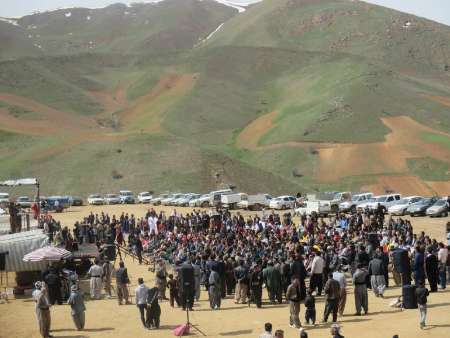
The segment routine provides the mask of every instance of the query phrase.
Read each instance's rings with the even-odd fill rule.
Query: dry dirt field
[[[420,330],[418,320],[418,310],[401,311],[389,307],[389,302],[400,294],[401,290],[395,287],[387,290],[385,299],[376,298],[370,293],[369,300],[369,315],[360,317],[352,316],[355,312],[352,287],[347,288],[349,293],[345,315],[338,320],[342,326],[342,333],[347,338],[391,338],[393,334],[398,334],[400,338],[448,337],[450,330],[450,289],[429,296],[428,327],[424,330]],[[161,329],[157,331],[147,331],[142,328],[137,308],[133,305],[118,306],[116,299],[107,299],[98,301],[87,301],[86,330],[79,332],[74,329],[70,314],[70,308],[66,305],[51,308],[52,322],[52,334],[56,337],[98,338],[115,337],[171,337],[173,327],[186,321],[185,313],[176,308],[172,309],[166,301],[162,303]],[[202,290],[201,301],[195,305],[195,311],[191,313],[191,322],[197,325],[207,337],[258,337],[263,330],[264,323],[270,321],[275,329],[283,329],[286,337],[298,337],[298,331],[289,327],[289,311],[286,304],[273,306],[264,304],[262,309],[234,304],[233,299],[225,299],[221,311],[210,311],[206,292]],[[10,304],[0,304],[0,337],[29,338],[39,337],[33,302],[30,298],[10,300]],[[90,211],[97,212],[104,210],[119,216],[122,211],[141,217],[149,206],[135,205],[128,206],[88,207],[74,208],[65,213],[54,216],[65,225],[71,226]],[[444,226],[448,219],[414,218],[413,223],[416,232],[423,230],[440,240],[444,240]],[[139,277],[143,277],[147,285],[152,285],[154,281],[154,274],[148,271],[148,266],[140,266],[129,257],[125,259],[132,282],[130,289],[133,293]],[[329,338],[329,324],[306,328],[310,338]],[[318,298],[316,304],[319,321],[323,312],[324,304],[323,298]],[[304,309],[301,305],[300,319],[303,323]],[[165,208],[165,212],[170,212],[173,208]],[[192,335],[202,336],[194,331]],[[267,302],[267,295],[263,295]]]

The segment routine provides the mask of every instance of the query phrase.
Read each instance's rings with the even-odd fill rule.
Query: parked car
[[[27,196],[21,196],[17,198],[16,203],[19,207],[24,208],[30,208],[32,204],[32,203],[31,199]]]
[[[168,206],[172,200],[179,198],[183,196],[184,195],[180,193],[176,193],[174,194],[169,194],[166,198],[161,200],[161,205]]]
[[[405,197],[400,200],[392,205],[387,210],[389,214],[402,216],[406,214],[407,212],[408,207],[412,204],[416,203],[422,200],[423,198],[424,197],[416,196],[408,196],[410,197]]]
[[[402,198],[400,194],[390,194],[386,195],[383,195],[378,196],[374,197],[376,198],[374,202],[368,203],[367,207],[368,206],[369,210],[373,211],[377,209],[379,204],[385,213],[391,205],[392,206],[393,205]]]
[[[153,198],[153,196],[148,192],[142,192],[138,194],[138,203],[144,203],[142,204],[149,203],[150,203]]]
[[[118,194],[106,194],[104,200],[106,205],[107,204],[111,205],[116,204],[120,204],[123,202]]]
[[[272,198],[269,194],[260,194],[250,195],[244,194],[241,196],[241,200],[238,204],[237,207],[242,209],[255,210],[261,210],[266,207],[268,207],[270,202]]]
[[[152,198],[150,201],[150,203],[156,206],[156,205],[160,205],[162,200],[168,197],[170,195],[168,194],[162,194],[157,197]]]
[[[339,205],[339,210],[342,212],[350,212],[355,213],[357,210],[357,206],[363,203],[367,202],[373,197],[373,193],[363,193],[359,194],[356,194],[352,196],[351,200],[342,202]]]
[[[82,198],[78,197],[70,197],[70,200],[71,206],[83,206],[84,203]]]
[[[176,194],[176,195],[168,204],[168,205],[173,206],[177,206],[179,201],[180,200],[181,200],[187,197],[190,194]]]
[[[448,217],[449,205],[446,199],[440,199],[433,205],[426,210],[426,215],[430,216],[431,217]]]
[[[178,206],[185,207],[189,206],[190,201],[197,199],[202,195],[198,194],[190,193],[192,194],[187,194],[185,197],[178,199],[176,205]]]
[[[210,194],[204,194],[200,196],[189,201],[189,206],[192,207],[199,207],[204,203],[209,203],[210,198]]]
[[[374,203],[376,201],[376,197],[372,197],[370,198],[364,202],[360,203],[356,206],[357,211],[363,211],[368,210],[370,205]]]
[[[9,199],[10,197],[8,193],[0,193],[0,205],[3,204],[7,204],[9,203]]]
[[[296,199],[292,196],[279,196],[279,197],[272,199],[269,204],[269,208],[279,210],[286,209],[290,209],[294,208]]]
[[[99,194],[93,194],[89,195],[87,200],[89,205],[101,205],[105,204],[105,199]]]
[[[413,217],[416,216],[425,216],[426,214],[426,210],[437,202],[438,198],[437,197],[434,197],[430,198],[425,198],[420,201],[410,205],[407,209],[406,213]]]
[[[314,213],[321,216],[325,216],[332,212],[331,207],[331,202],[329,201],[305,201],[302,206],[294,210],[297,215],[311,215]]]
[[[119,192],[119,197],[122,204],[134,204],[135,202],[135,198],[133,192],[126,190],[122,190],[120,191]]]

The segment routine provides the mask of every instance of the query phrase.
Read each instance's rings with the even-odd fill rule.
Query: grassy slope
[[[52,184],[56,192],[72,191],[86,193],[93,186],[104,192],[124,187],[135,189],[207,190],[215,187],[214,173],[220,172],[224,181],[235,184],[242,190],[279,192],[312,189],[352,189],[372,181],[375,177],[353,177],[333,185],[323,185],[313,180],[317,157],[299,148],[279,148],[270,151],[237,149],[234,144],[236,135],[255,118],[276,110],[275,127],[260,140],[261,145],[291,141],[368,142],[381,140],[389,130],[379,121],[382,116],[409,115],[423,123],[449,131],[448,108],[426,98],[422,94],[450,96],[450,78],[442,70],[448,47],[432,48],[449,39],[449,28],[421,19],[357,2],[322,0],[266,0],[240,15],[230,19],[210,41],[199,45],[191,51],[191,47],[234,14],[230,8],[208,2],[169,0],[156,5],[132,8],[111,6],[104,10],[73,10],[70,20],[64,16],[65,10],[21,19],[22,26],[34,25],[32,42],[38,33],[46,53],[59,55],[0,62],[0,92],[10,92],[29,97],[57,108],[84,114],[101,113],[101,106],[90,97],[87,91],[112,89],[125,83],[132,83],[127,92],[128,99],[134,100],[149,92],[163,74],[198,73],[199,79],[193,91],[178,100],[164,115],[163,126],[170,134],[163,136],[133,135],[128,140],[105,143],[85,143],[66,152],[26,162],[30,154],[63,142],[51,137],[30,140],[17,135],[0,138],[0,157],[9,163],[0,170],[0,177],[36,175],[58,179],[56,185],[48,180],[44,185]],[[6,150],[18,146],[28,150],[17,159]],[[124,175],[122,180],[111,180],[112,169]],[[406,20],[412,20],[414,26],[407,31],[401,27]],[[78,184],[88,171],[89,178]],[[304,176],[294,177],[294,170]],[[91,40],[96,47],[89,48]]]

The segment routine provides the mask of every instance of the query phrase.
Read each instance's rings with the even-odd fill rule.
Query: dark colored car
[[[71,205],[74,206],[83,206],[83,199],[79,197],[72,197],[71,200]]]
[[[412,204],[407,208],[406,213],[413,217],[416,216],[425,216],[426,214],[426,210],[430,207],[435,204],[438,199],[437,197],[433,197],[431,198],[426,198],[416,203]]]

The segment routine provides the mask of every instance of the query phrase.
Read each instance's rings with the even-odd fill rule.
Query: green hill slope
[[[450,131],[450,28],[421,18],[361,2],[338,0],[264,0],[238,15],[236,10],[213,1],[166,0],[157,4],[126,6],[118,4],[101,9],[67,9],[20,18],[17,27],[1,21],[0,41],[10,46],[0,51],[0,107],[0,159],[8,164],[0,167],[0,177],[37,175],[41,177],[50,192],[60,193],[116,190],[120,188],[163,190],[210,190],[221,184],[232,184],[245,191],[293,192],[309,190],[358,189],[364,186],[377,191],[388,187],[399,190],[413,186],[411,193],[430,194],[438,192],[439,183],[428,184],[429,176],[422,162],[419,168],[411,164],[428,159],[439,162],[440,178],[445,176],[445,165],[450,163],[450,150],[421,136],[432,133],[447,138]],[[17,111],[29,111],[39,118],[25,120]],[[16,147],[27,148],[19,157],[10,152]]]

